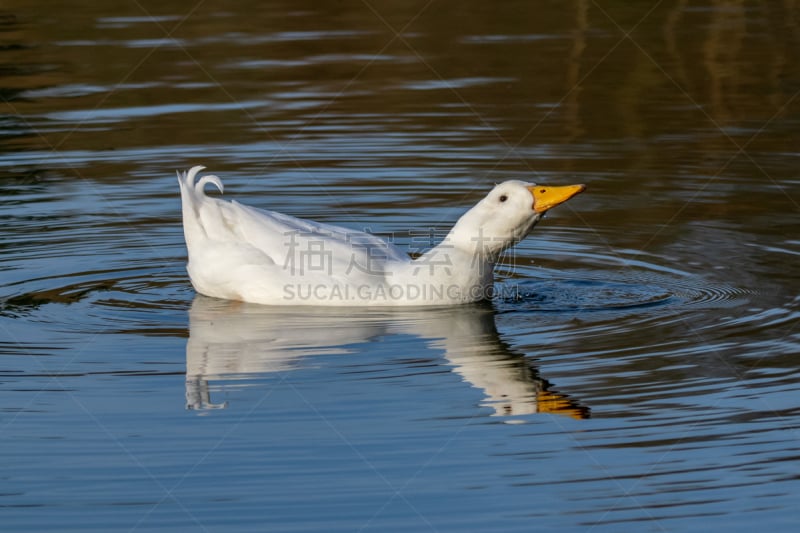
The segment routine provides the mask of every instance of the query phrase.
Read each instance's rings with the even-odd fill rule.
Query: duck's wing
[[[409,256],[392,244],[377,236],[358,230],[301,219],[273,211],[259,210],[234,201],[229,204],[236,217],[236,228],[243,239],[263,252],[270,254],[274,261],[286,268],[326,271],[336,277],[350,274],[354,271],[382,271],[387,264],[410,261]]]
[[[223,190],[222,182],[217,176],[207,175],[196,181],[197,173],[205,167],[194,167],[187,172],[178,175],[182,194],[184,230],[191,260],[193,249],[200,253],[208,254],[209,247],[216,247],[228,254],[235,252],[239,256],[238,260],[251,264],[275,265],[293,275],[304,274],[339,280],[366,274],[377,275],[386,270],[386,265],[409,261],[409,257],[394,245],[376,236],[360,231],[301,219],[272,211],[260,210],[232,201],[226,201],[206,196],[203,189],[208,182]],[[230,257],[227,263],[234,263]]]

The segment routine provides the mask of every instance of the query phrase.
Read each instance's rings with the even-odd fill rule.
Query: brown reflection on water
[[[221,6],[203,3],[190,13],[182,2],[71,6],[53,1],[12,2],[5,7],[4,64],[23,70],[5,83],[10,89],[40,89],[66,84],[87,84],[103,89],[66,103],[64,98],[25,98],[16,110],[22,114],[69,108],[101,109],[182,102],[244,102],[276,98],[277,118],[309,117],[305,110],[280,109],[286,93],[310,88],[321,97],[315,111],[325,110],[321,123],[354,113],[398,116],[428,130],[467,125],[484,130],[486,139],[507,146],[530,146],[579,140],[641,139],[702,129],[718,142],[726,140],[714,123],[724,127],[751,121],[767,121],[784,107],[797,89],[798,62],[791,60],[798,46],[797,13],[789,3],[769,2],[745,7],[742,1],[716,1],[707,7],[684,1],[632,6],[626,3],[591,3],[585,0],[553,4],[516,2],[499,7],[481,2],[421,3],[386,2],[372,9],[359,0],[330,4],[238,1]],[[240,110],[228,117],[252,127],[252,122],[276,117],[260,109],[253,117]],[[185,122],[168,117],[165,126],[207,139],[212,131],[187,128]],[[238,129],[215,122],[230,135]],[[428,111],[444,108],[449,112],[437,114]],[[145,84],[135,91],[122,87]],[[161,141],[174,139],[162,132]]]

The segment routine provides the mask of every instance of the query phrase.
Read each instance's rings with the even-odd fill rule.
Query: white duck
[[[189,258],[187,269],[196,292],[214,297],[271,305],[379,306],[417,305],[448,305],[472,302],[491,297],[493,286],[493,267],[501,252],[523,239],[548,210],[584,190],[585,185],[543,186],[512,180],[499,184],[481,201],[461,217],[442,243],[415,259],[379,237],[355,230],[300,219],[276,212],[261,210],[204,195],[204,186],[210,182],[223,192],[222,180],[209,174],[196,181],[197,174],[206,167],[196,166],[184,173],[178,173],[182,199],[183,223]]]

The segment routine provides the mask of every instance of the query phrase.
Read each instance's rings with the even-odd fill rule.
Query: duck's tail
[[[207,210],[217,211],[210,204],[218,201],[205,195],[204,188],[206,184],[211,183],[222,193],[224,189],[223,184],[219,177],[212,175],[207,175],[196,179],[199,172],[203,170],[205,166],[195,166],[185,172],[178,171],[177,175],[181,193],[184,234],[189,247],[200,238],[208,236],[203,220],[208,216]]]
[[[178,181],[181,188],[182,197],[186,198],[188,192],[188,196],[205,196],[204,192],[204,188],[207,183],[211,183],[215,185],[221,193],[224,192],[224,187],[220,178],[214,175],[207,175],[202,177],[196,181],[197,174],[207,167],[198,165],[193,167],[185,172],[177,171]]]

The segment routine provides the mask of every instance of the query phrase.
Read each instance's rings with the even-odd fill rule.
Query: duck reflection
[[[473,305],[434,309],[385,309],[275,308],[213,299],[197,295],[190,310],[190,334],[187,346],[186,398],[188,409],[224,408],[227,404],[216,404],[211,401],[208,382],[213,380],[226,381],[249,378],[254,374],[290,371],[299,366],[304,358],[326,354],[348,354],[363,350],[363,344],[379,337],[392,334],[411,335],[423,339],[431,350],[441,350],[454,371],[466,382],[483,391],[485,398],[481,404],[492,408],[495,416],[511,416],[538,413],[550,413],[581,419],[589,417],[588,408],[554,390],[525,356],[500,339],[494,323],[494,311],[489,306]]]

